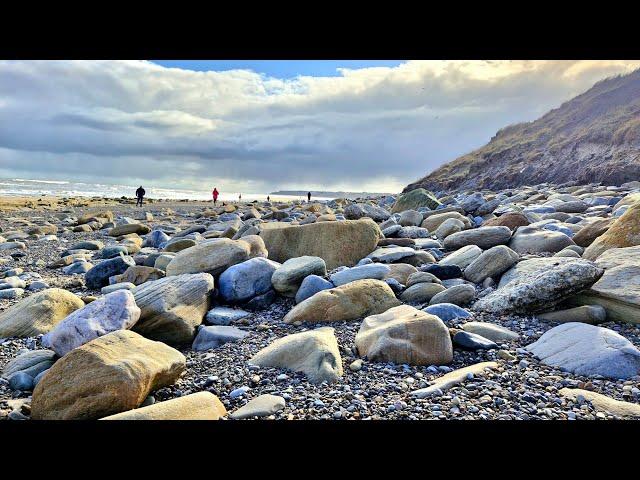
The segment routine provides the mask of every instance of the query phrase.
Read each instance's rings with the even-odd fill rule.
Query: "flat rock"
[[[220,306],[216,306],[207,312],[204,322],[213,325],[220,325],[224,326],[229,325],[233,322],[249,316],[251,314],[243,310]]]
[[[558,392],[560,396],[577,403],[579,395],[585,400],[591,403],[596,410],[610,414],[623,419],[635,419],[640,418],[640,405],[633,403],[617,400],[602,394],[588,390],[569,388],[563,388]]]
[[[506,244],[511,239],[511,230],[507,227],[500,226],[496,227],[480,227],[475,229],[467,230],[451,234],[444,241],[444,247],[449,250],[457,249],[469,245],[475,245],[483,249],[487,249],[500,244]]]
[[[388,265],[381,264],[369,264],[365,265],[349,268],[347,268],[331,275],[330,278],[331,282],[336,286],[340,286],[356,280],[367,279],[376,279],[383,280],[391,271]]]
[[[545,229],[532,226],[519,227],[514,234],[508,245],[512,250],[520,254],[533,254],[547,252],[556,253],[571,245],[575,245],[573,240],[563,233],[556,231],[552,231]]]
[[[453,387],[461,384],[467,380],[470,374],[472,377],[481,375],[488,369],[498,369],[498,362],[482,362],[473,365],[452,371],[438,378],[428,387],[410,392],[412,395],[418,398],[426,398],[446,391]]]
[[[227,415],[227,411],[218,397],[207,391],[204,391],[191,394],[120,413],[102,418],[99,420],[217,420]]]
[[[466,322],[461,328],[465,331],[479,335],[492,341],[502,343],[516,340],[519,338],[519,334],[499,325],[486,322],[474,322]]]
[[[228,326],[211,326],[205,327],[201,325],[192,346],[192,350],[201,351],[208,350],[217,348],[225,343],[238,341],[249,335],[249,333],[236,327]]]
[[[236,420],[248,418],[260,417],[264,417],[272,415],[285,408],[286,403],[284,398],[280,396],[268,394],[263,394],[251,400],[246,404],[231,414],[229,417]]]

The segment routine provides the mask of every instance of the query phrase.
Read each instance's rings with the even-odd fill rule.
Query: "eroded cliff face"
[[[533,122],[512,125],[499,131],[488,144],[437,169],[421,179],[407,186],[403,191],[424,188],[435,191],[488,188],[499,189],[549,182],[560,184],[568,182],[584,183],[601,182],[614,185],[640,179],[640,70],[627,75],[611,78],[598,83],[594,87]]]

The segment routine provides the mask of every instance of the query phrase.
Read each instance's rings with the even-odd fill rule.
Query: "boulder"
[[[102,418],[99,420],[202,420],[217,420],[227,415],[226,409],[218,397],[207,391],[202,391],[135,409]]]
[[[319,222],[305,225],[293,226],[272,222],[263,224],[260,234],[269,252],[269,259],[282,263],[289,259],[304,256],[316,256],[321,258],[325,261],[327,269],[331,270],[340,266],[352,266],[372,252],[375,248],[382,234],[377,224],[369,219],[329,222]]]
[[[526,226],[530,224],[530,223],[526,216],[519,212],[508,212],[496,218],[490,219],[483,223],[483,226],[505,226],[514,231],[519,227]]]
[[[484,250],[500,244],[506,244],[511,237],[511,230],[507,227],[499,226],[497,227],[481,227],[474,229],[458,232],[448,236],[444,242],[444,247],[449,250],[457,249],[469,245],[476,245]]]
[[[381,247],[370,253],[366,258],[369,258],[375,262],[390,263],[409,257],[415,256],[416,250],[410,247],[397,247],[393,246],[391,247]]]
[[[383,208],[378,206],[364,203],[354,203],[347,206],[344,210],[344,217],[350,220],[357,220],[365,217],[369,217],[376,222],[381,222],[387,220],[390,216],[389,212]]]
[[[277,292],[284,296],[291,297],[295,296],[303,281],[307,276],[312,275],[324,276],[327,272],[325,261],[322,258],[314,256],[301,256],[303,257],[292,258],[286,261],[273,272],[269,282]]]
[[[473,307],[478,310],[496,314],[513,313],[530,313],[548,310],[567,298],[593,285],[602,275],[604,270],[591,262],[577,259],[567,259],[571,262],[549,264],[545,270],[538,270],[531,273],[524,273],[506,284],[493,292],[479,300]]]
[[[239,320],[250,315],[250,313],[243,310],[226,307],[218,306],[211,309],[205,316],[204,322],[213,325],[220,325],[224,326],[232,324],[231,322]]]
[[[345,269],[331,275],[330,276],[331,282],[336,286],[340,286],[357,280],[366,279],[377,279],[382,280],[389,274],[391,270],[389,266],[382,264],[377,264],[373,263],[371,264],[363,265]]]
[[[555,327],[547,331],[535,342],[525,348],[540,359],[544,364],[559,368],[577,375],[600,375],[608,378],[625,379],[638,375],[640,371],[640,351],[628,340],[612,330],[583,323],[568,322]]]
[[[491,248],[484,252],[465,268],[464,273],[464,277],[468,280],[475,283],[481,283],[484,279],[497,277],[513,266],[519,259],[519,254],[515,252],[508,247],[503,245],[499,245]]]
[[[474,321],[465,323],[462,327],[464,331],[476,334],[481,336],[494,342],[501,343],[517,340],[520,336],[518,334],[508,329],[492,323],[484,322],[477,322]]]
[[[22,354],[8,362],[2,371],[2,377],[6,379],[19,372],[25,373],[31,377],[34,378],[52,366],[56,359],[56,353],[50,350],[33,350]]]
[[[122,274],[130,267],[136,266],[134,259],[132,257],[119,254],[119,256],[108,260],[105,260],[91,268],[85,275],[85,281],[87,288],[98,290],[105,286],[109,285],[109,278],[113,276]]]
[[[329,383],[337,381],[343,375],[342,362],[337,341],[334,334],[334,329],[329,327],[324,327],[294,334],[280,338],[261,350],[249,360],[250,364],[266,367],[278,367],[304,373],[312,383],[320,383],[325,381]]]
[[[475,289],[473,286],[466,284],[452,286],[441,292],[440,292],[433,296],[429,302],[430,305],[441,303],[449,303],[460,306],[470,303],[475,297]]]
[[[284,398],[280,396],[268,394],[263,394],[251,400],[246,404],[231,414],[229,417],[235,420],[258,417],[264,417],[272,415],[285,408],[286,403]]]
[[[295,298],[296,304],[300,303],[316,294],[320,291],[334,288],[334,284],[317,275],[308,275],[302,282],[296,294]]]
[[[537,315],[538,318],[546,321],[550,321],[559,323],[576,322],[591,324],[598,324],[606,321],[606,310],[601,305],[585,305],[578,307],[554,311]]]
[[[417,398],[426,398],[435,395],[439,395],[453,387],[461,384],[467,380],[476,376],[483,375],[487,369],[498,369],[498,362],[482,362],[473,365],[452,371],[434,380],[433,384],[423,389],[415,390],[410,393]]]
[[[414,274],[418,273],[417,268],[412,265],[404,263],[394,263],[386,265],[390,270],[384,277],[384,279],[392,278],[396,280],[401,284],[406,285],[410,276]]]
[[[434,232],[435,236],[441,241],[445,240],[449,236],[464,230],[464,223],[457,219],[449,218],[444,221]]]
[[[31,337],[49,332],[56,325],[69,314],[85,305],[81,298],[66,290],[57,288],[50,288],[36,293],[0,313],[0,338],[15,337]]]
[[[467,245],[453,252],[438,262],[441,265],[456,265],[463,270],[482,254],[482,249],[475,245]]]
[[[453,358],[453,353],[451,339],[447,328],[439,318],[407,305],[402,305],[390,309],[383,313],[366,317],[363,322],[355,338],[355,343],[360,355],[376,362],[392,362],[398,364],[421,365],[441,365],[450,363]]]
[[[445,322],[453,320],[457,318],[466,318],[471,317],[472,314],[468,311],[456,305],[449,303],[438,303],[440,304],[430,305],[422,310],[428,313],[434,315],[438,317]]]
[[[573,240],[563,233],[533,226],[519,227],[508,244],[509,248],[520,254],[533,254],[547,252],[556,253],[571,245],[575,245]]]
[[[465,331],[457,331],[452,337],[452,343],[457,346],[467,350],[486,350],[499,348],[493,341],[492,341],[480,335]]]
[[[449,219],[454,219],[458,220],[464,224],[465,228],[470,228],[471,224],[468,218],[460,213],[456,211],[449,211],[451,212],[438,213],[428,216],[427,215],[420,226],[427,229],[430,231],[435,232],[442,223]]]
[[[73,350],[55,363],[44,375],[34,389],[31,407],[31,418],[37,420],[67,420],[71,419],[86,420],[95,419],[139,407],[151,391],[173,384],[185,369],[186,359],[181,353],[161,342],[151,341],[129,330],[118,330],[93,340]]]
[[[165,277],[165,272],[159,269],[153,267],[136,265],[136,266],[129,266],[125,272],[119,275],[115,275],[109,279],[111,283],[131,283],[137,286],[149,281],[153,281]]]
[[[595,239],[591,245],[587,247],[582,257],[589,260],[595,260],[607,250],[613,248],[619,248],[630,247],[640,245],[640,202],[636,202],[629,207],[623,215],[613,222],[606,232]]]
[[[445,291],[445,287],[438,283],[423,283],[425,282],[415,284],[407,288],[400,296],[400,301],[407,303],[427,303],[438,293]]]
[[[398,222],[402,226],[420,226],[423,219],[423,217],[421,213],[415,210],[406,210],[401,213]]]
[[[201,325],[192,346],[192,350],[201,351],[215,349],[225,343],[238,341],[249,335],[249,333],[238,328],[230,326],[211,326],[205,327]]]
[[[117,237],[133,233],[142,235],[150,232],[152,230],[147,226],[142,224],[136,223],[130,223],[117,226],[113,228],[109,231],[109,236],[113,237]]]
[[[197,245],[178,252],[168,264],[166,268],[166,272],[167,276],[172,276],[184,274],[202,273],[208,273],[214,276],[218,275],[233,265],[244,262],[251,257],[250,253],[251,247],[248,243],[242,240],[233,240],[226,238],[218,238],[205,241]]]
[[[435,210],[441,204],[435,197],[432,192],[422,188],[419,188],[405,193],[401,193],[398,197],[391,210],[391,213],[399,213],[409,209],[417,210],[421,207],[426,207],[431,210]]]
[[[219,293],[223,300],[232,303],[238,303],[247,301],[256,296],[264,294],[272,288],[271,280],[272,276],[281,265],[262,257],[256,257],[240,263],[233,265],[224,271],[220,276],[218,282]]]
[[[212,275],[205,273],[172,276],[140,285],[132,291],[137,305],[141,310],[141,317],[132,329],[148,338],[162,341],[168,344],[176,345],[191,344],[196,333],[196,329],[202,322],[205,315],[209,309],[209,301],[210,293],[214,288],[214,281]]]
[[[378,314],[400,304],[390,287],[384,281],[366,279],[352,282],[339,287],[321,291],[311,297],[296,305],[283,319],[285,323],[303,322],[310,323],[321,323],[326,322],[355,320],[369,315]]]
[[[73,312],[56,325],[53,329],[42,337],[43,346],[52,349],[61,357],[67,354],[72,350],[94,339],[120,329],[129,329],[138,321],[141,312],[135,302],[133,294],[128,290],[118,290],[94,301]]]
[[[563,388],[558,391],[559,395],[574,403],[579,403],[579,397],[591,403],[597,411],[606,413],[622,419],[636,419],[640,418],[640,405],[630,402],[620,401],[599,393],[587,390],[570,388]]]
[[[607,232],[614,220],[610,218],[604,218],[602,219],[598,219],[583,226],[572,238],[576,245],[587,248],[600,236]]]

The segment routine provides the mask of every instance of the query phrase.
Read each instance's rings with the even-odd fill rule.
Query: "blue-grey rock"
[[[421,271],[427,272],[432,274],[441,280],[444,280],[462,277],[462,270],[456,265],[443,265],[432,264],[423,266],[419,267],[420,272]]]
[[[205,317],[205,322],[212,325],[218,325],[225,326],[230,325],[233,321],[237,321],[250,315],[250,313],[240,309],[235,309],[227,307],[217,306],[210,310]]]
[[[388,227],[382,230],[382,232],[385,237],[386,238],[390,238],[396,235],[402,229],[401,225],[396,224]]]
[[[20,288],[10,288],[8,289],[0,290],[0,299],[14,299],[22,297],[24,293],[24,289]]]
[[[257,257],[232,266],[228,268],[220,275],[218,285],[220,296],[226,301],[232,303],[237,303],[246,301],[256,296],[263,294],[272,288],[271,277],[280,266],[280,264],[262,257]]]
[[[9,377],[9,386],[11,390],[29,391],[33,389],[33,377],[23,372],[17,372]]]
[[[123,273],[131,266],[135,266],[135,262],[132,257],[121,255],[112,259],[106,260],[103,261],[92,268],[85,274],[85,280],[86,286],[90,289],[99,289],[109,284],[109,277]]]
[[[36,291],[48,288],[50,288],[48,283],[43,281],[35,281],[30,283],[27,289],[27,290],[32,291]]]
[[[261,310],[268,308],[275,300],[277,296],[275,290],[271,289],[265,293],[257,296],[250,300],[245,306],[245,308],[252,311]]]
[[[483,337],[479,335],[464,331],[459,331],[453,336],[452,340],[453,344],[469,350],[490,349],[494,349],[498,347],[494,342]]]
[[[170,236],[161,230],[154,230],[147,235],[143,244],[143,247],[149,247],[160,248],[160,245],[169,241]]]
[[[382,279],[392,271],[388,265],[373,263],[372,264],[349,268],[347,268],[329,276],[331,281],[336,286],[340,286],[353,281],[363,279]]]
[[[48,371],[49,369],[47,368],[36,375],[33,380],[33,388],[35,388],[39,382]]]
[[[108,259],[118,257],[121,253],[124,255],[128,255],[128,250],[126,246],[120,245],[112,245],[104,248],[93,258]]]
[[[62,269],[63,273],[68,274],[83,274],[88,272],[94,266],[90,263],[85,261],[79,261],[74,263]]]
[[[249,333],[235,327],[229,326],[200,326],[197,334],[192,346],[192,350],[200,351],[214,349],[225,343],[238,341],[249,335]]]
[[[285,296],[294,298],[304,278],[310,275],[318,275],[323,276],[327,274],[326,263],[322,258],[315,256],[302,256],[300,257],[292,258],[285,261],[274,273],[271,280],[274,289],[280,294]]]
[[[397,233],[398,238],[409,238],[413,239],[420,238],[429,238],[430,234],[429,230],[425,228],[416,226],[405,226],[400,229]]]
[[[450,321],[457,318],[467,318],[473,316],[470,312],[463,308],[451,303],[439,303],[441,304],[430,305],[422,310],[428,313],[437,316],[445,322]]]
[[[295,299],[296,303],[300,303],[320,291],[334,288],[335,285],[331,282],[317,275],[308,275],[302,282],[296,294]]]
[[[396,295],[400,294],[405,290],[405,286],[400,283],[399,281],[394,278],[385,278],[384,280],[389,286]]]

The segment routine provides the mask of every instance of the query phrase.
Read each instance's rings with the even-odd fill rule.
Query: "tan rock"
[[[452,211],[454,212],[446,212],[432,215],[428,217],[423,221],[421,225],[423,228],[427,228],[430,232],[434,232],[442,223],[448,219],[455,219],[460,220],[464,224],[466,228],[470,228],[471,226],[469,219],[465,216],[458,212]]]
[[[596,238],[583,254],[583,258],[590,260],[594,260],[607,250],[613,248],[622,248],[640,245],[640,201],[631,205],[624,214],[615,221],[604,234]]]
[[[152,267],[151,267],[137,265],[128,267],[126,271],[122,274],[114,276],[115,278],[115,283],[124,283],[128,282],[136,285],[140,285],[148,281],[152,281],[164,278],[165,274],[162,270]]]
[[[455,386],[460,384],[467,380],[469,374],[476,376],[484,374],[487,369],[494,369],[498,368],[498,362],[482,362],[473,365],[452,371],[438,378],[428,387],[411,392],[411,394],[419,398],[425,398],[440,392],[444,392]]]
[[[407,305],[400,305],[380,314],[369,316],[364,319],[360,329],[355,338],[355,342],[360,355],[373,361],[415,365],[441,365],[450,363],[453,358],[452,342],[447,328],[440,318]]]
[[[392,278],[396,280],[401,284],[406,285],[408,280],[409,276],[419,271],[412,265],[404,263],[396,263],[394,264],[388,264],[390,271],[384,278]]]
[[[513,231],[518,227],[522,226],[526,226],[530,224],[529,220],[527,218],[524,214],[517,212],[508,212],[496,218],[483,222],[482,226],[506,226]]]
[[[114,237],[118,237],[124,235],[133,233],[140,234],[146,234],[151,231],[150,227],[142,224],[136,223],[131,224],[126,224],[122,225],[112,228],[109,232],[109,236]]]
[[[32,419],[41,420],[95,419],[136,408],[141,404],[151,391],[173,384],[184,370],[186,361],[184,355],[163,343],[151,341],[129,330],[118,330],[91,341],[73,350],[55,363],[41,379],[34,390],[31,408]]]
[[[166,272],[167,276],[205,272],[214,275],[218,275],[231,266],[245,261],[250,258],[251,246],[244,240],[239,240],[235,241],[227,238],[220,238],[206,241],[197,245],[178,252],[166,267]]]
[[[390,287],[384,281],[369,279],[365,279],[348,283],[339,287],[321,291],[295,306],[283,319],[285,323],[303,322],[314,323],[355,320],[370,315],[381,313],[400,304]]]
[[[218,397],[207,391],[203,391],[146,406],[102,418],[100,420],[217,420],[227,415],[226,409]]]
[[[572,238],[576,244],[582,247],[589,247],[595,240],[606,232],[614,221],[611,217],[605,219],[599,219],[586,225],[579,230]]]
[[[370,219],[366,218],[359,220],[351,220],[336,222],[318,222],[305,225],[291,226],[276,222],[271,222],[261,225],[262,229],[260,234],[269,253],[269,259],[282,263],[291,258],[303,256],[316,256],[324,259],[329,270],[333,269],[339,266],[352,266],[375,250],[378,240],[383,236],[377,224]]]
[[[47,333],[69,314],[85,305],[81,298],[66,290],[57,288],[51,288],[36,293],[21,301],[0,314],[0,338],[13,337],[29,337]]]
[[[599,411],[605,412],[624,419],[640,418],[640,405],[628,402],[620,401],[598,393],[586,390],[569,388],[564,388],[559,391],[560,395],[576,403],[579,395],[589,402]]]

